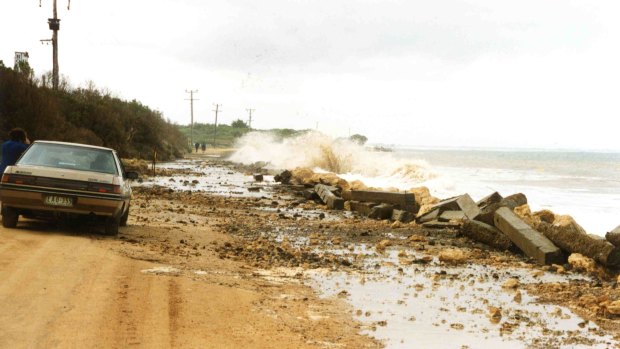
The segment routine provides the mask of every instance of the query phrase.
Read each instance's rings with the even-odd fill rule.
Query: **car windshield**
[[[17,165],[30,165],[86,171],[91,171],[112,174],[118,174],[112,151],[108,150],[83,147],[62,144],[40,143],[33,143],[17,163]]]

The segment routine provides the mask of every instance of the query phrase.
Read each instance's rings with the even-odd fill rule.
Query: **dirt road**
[[[20,222],[18,229],[0,229],[0,346],[7,348],[93,347],[106,348],[142,347],[149,348],[291,348],[312,348],[329,346],[334,341],[345,347],[368,347],[373,342],[357,334],[345,311],[329,301],[317,300],[309,289],[296,283],[272,283],[256,278],[242,265],[229,261],[222,261],[207,252],[181,269],[162,268],[163,254],[155,255],[148,246],[136,243],[131,236],[155,236],[166,231],[149,226],[131,226],[124,229],[120,240],[59,229],[55,230],[37,222]],[[205,239],[221,238],[215,232],[204,230]],[[199,272],[190,269],[190,265],[206,267]],[[140,259],[157,259],[156,263]]]

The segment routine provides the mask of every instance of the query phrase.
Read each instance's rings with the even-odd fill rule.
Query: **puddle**
[[[167,176],[149,177],[141,183],[137,183],[136,186],[150,186],[157,185],[166,187],[178,191],[182,191],[203,192],[215,195],[226,196],[259,198],[263,197],[268,198],[272,198],[273,186],[277,183],[273,180],[273,176],[265,175],[263,182],[256,182],[252,175],[246,175],[242,173],[234,171],[224,166],[195,160],[181,160],[174,162],[157,164],[157,168],[184,170],[188,170],[192,174],[179,174],[171,176]]]
[[[162,266],[160,267],[153,267],[155,268],[141,270],[141,272],[145,274],[166,275],[179,275],[182,271],[178,269],[170,266]]]
[[[319,291],[323,297],[337,297],[345,299],[354,309],[354,317],[365,325],[362,332],[385,342],[387,348],[513,348],[534,347],[607,348],[616,343],[611,336],[600,335],[595,324],[585,322],[567,308],[539,304],[523,290],[518,290],[520,301],[515,300],[518,291],[503,289],[502,285],[508,278],[517,278],[521,284],[543,282],[566,282],[571,279],[588,279],[580,275],[560,275],[549,273],[536,277],[527,269],[498,269],[491,266],[472,265],[445,267],[434,261],[427,265],[399,265],[396,251],[392,251],[386,256],[373,256],[373,250],[358,245],[353,253],[364,253],[371,256],[365,260],[367,267],[364,272],[349,273],[336,271],[310,270],[305,272],[305,282]],[[350,251],[329,251],[345,255]]]

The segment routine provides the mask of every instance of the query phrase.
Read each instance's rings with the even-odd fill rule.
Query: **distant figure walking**
[[[197,153],[200,146],[200,143],[196,142],[195,145],[195,152]]]
[[[7,166],[11,166],[14,165],[23,152],[27,149],[30,142],[25,131],[20,128],[13,128],[9,133],[9,140],[2,144],[2,160],[0,163],[0,177],[4,172]]]
[[[202,143],[201,146],[201,147],[203,154],[206,150],[206,143]]]

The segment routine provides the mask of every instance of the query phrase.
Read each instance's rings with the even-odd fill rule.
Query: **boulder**
[[[612,244],[617,247],[620,247],[620,225],[613,230],[609,232],[605,235],[606,240],[610,242]]]

